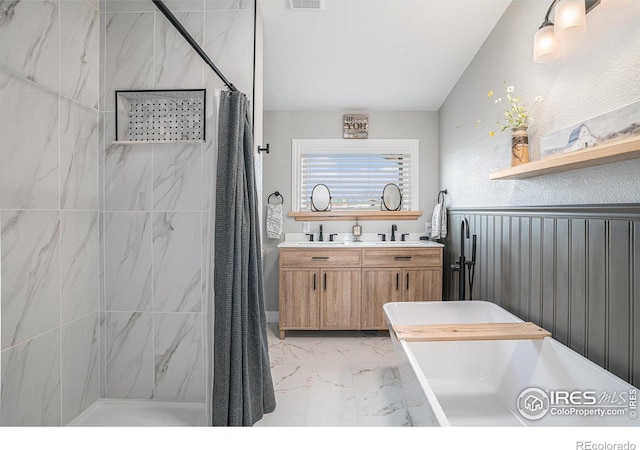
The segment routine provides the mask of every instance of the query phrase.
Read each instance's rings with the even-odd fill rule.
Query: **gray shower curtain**
[[[242,92],[221,92],[218,127],[218,156],[216,190],[214,265],[213,351],[214,355],[212,402],[212,425],[217,426],[250,426],[275,409],[275,396],[270,370],[267,339],[257,193],[255,179],[252,131],[248,109],[248,100]]]

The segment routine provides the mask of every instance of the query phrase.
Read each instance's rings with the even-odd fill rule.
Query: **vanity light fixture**
[[[555,24],[554,29],[555,37],[560,40],[572,38],[580,34],[586,30],[586,8],[584,0],[560,0],[556,5],[554,15]]]
[[[559,55],[559,44],[558,40],[569,39],[578,35],[586,30],[586,14],[600,4],[604,7],[610,7],[619,6],[628,3],[629,0],[553,0],[547,11],[544,21],[535,34],[534,39],[534,62],[546,62],[556,59]],[[549,20],[552,10],[554,13],[554,21]]]

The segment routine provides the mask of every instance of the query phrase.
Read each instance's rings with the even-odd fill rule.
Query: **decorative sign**
[[[544,158],[558,154],[568,153],[592,147],[607,144],[619,140],[640,136],[640,102],[636,102],[624,107],[587,120],[568,128],[543,136],[540,140],[540,147],[541,157]]]
[[[343,137],[346,139],[368,139],[368,114],[344,114],[343,133]]]

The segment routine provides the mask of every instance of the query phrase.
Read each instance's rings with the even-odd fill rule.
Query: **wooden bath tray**
[[[418,342],[441,341],[486,340],[519,340],[542,339],[552,334],[531,322],[516,322],[514,323],[486,323],[464,324],[424,325],[394,325],[393,329],[398,339],[402,340]]]

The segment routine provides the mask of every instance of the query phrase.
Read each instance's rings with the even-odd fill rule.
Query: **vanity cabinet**
[[[421,249],[417,248],[404,248],[370,249],[364,248],[363,253],[363,271],[362,329],[386,329],[387,325],[382,305],[389,302],[416,301],[437,301],[442,299],[442,248]]]
[[[284,339],[286,330],[353,329],[360,329],[361,291],[361,249],[311,249],[282,249],[280,253],[280,292],[279,296],[280,338]]]
[[[378,248],[339,249],[281,248],[280,253],[279,298],[280,338],[284,339],[287,330],[382,330],[387,328],[382,305],[388,302],[442,300],[442,247],[421,248],[409,247],[403,248],[391,247],[382,249]]]

